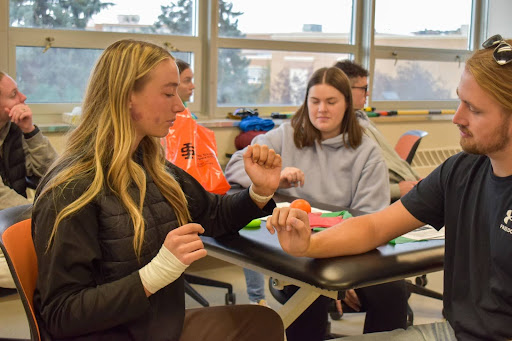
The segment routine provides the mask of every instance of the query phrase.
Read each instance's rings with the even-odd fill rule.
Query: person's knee
[[[285,333],[283,321],[278,313],[272,309],[262,306],[253,306],[249,306],[251,318],[251,323],[254,327],[259,329],[264,333],[265,337],[265,341],[283,341]]]

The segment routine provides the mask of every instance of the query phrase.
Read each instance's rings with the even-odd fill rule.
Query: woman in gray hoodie
[[[390,204],[390,195],[387,167],[375,142],[363,133],[363,129],[358,122],[354,111],[350,81],[342,71],[334,67],[320,69],[313,73],[308,83],[304,102],[289,122],[283,123],[277,128],[254,138],[252,143],[266,145],[282,156],[282,168],[278,192],[310,201],[334,204],[341,207],[369,212],[379,211]],[[353,291],[348,296],[349,304],[357,310],[367,310],[364,332],[374,332],[406,327],[407,311],[407,292],[403,280]],[[301,340],[324,340],[327,323],[327,307],[329,299],[321,297],[296,320],[287,330],[288,341]],[[248,187],[251,182],[244,169],[242,156],[245,149],[235,153],[226,167],[226,178],[230,183]],[[246,269],[246,279],[248,284],[248,292],[262,291],[263,275]],[[295,292],[296,288],[286,286],[285,290],[288,296]],[[259,288],[253,283],[260,283]]]

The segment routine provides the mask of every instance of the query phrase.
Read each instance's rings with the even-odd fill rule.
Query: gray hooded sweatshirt
[[[297,167],[305,173],[305,183],[303,187],[297,187],[286,189],[278,189],[279,193],[318,202],[327,203],[368,212],[375,212],[389,205],[390,197],[388,171],[378,146],[368,136],[363,135],[362,144],[355,149],[345,147],[341,135],[320,142],[316,141],[314,145],[300,149],[296,147],[293,141],[293,127],[287,122],[265,134],[257,136],[253,139],[252,144],[266,145],[275,150],[282,158],[282,167]],[[234,154],[227,165],[225,171],[227,180],[232,184],[238,184],[245,188],[252,184],[244,169],[243,158],[244,148]]]

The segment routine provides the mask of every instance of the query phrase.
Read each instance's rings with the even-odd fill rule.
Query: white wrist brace
[[[154,257],[152,261],[139,270],[139,273],[143,286],[152,294],[171,283],[181,276],[181,275],[188,266],[184,264],[170,251],[163,245],[162,246],[158,254]]]
[[[253,185],[251,184],[249,188],[249,194],[252,199],[257,202],[262,203],[266,203],[272,199],[272,198],[274,194],[273,194],[269,196],[262,196],[258,194],[256,194],[253,190]]]

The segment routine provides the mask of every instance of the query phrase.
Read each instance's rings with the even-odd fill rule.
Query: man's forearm
[[[49,141],[47,137],[44,136],[39,132],[29,139],[24,139],[24,147],[26,162],[27,175],[34,175],[41,176],[45,174],[49,167],[57,157],[57,153]]]
[[[324,231],[314,234],[311,238],[310,244],[306,256],[318,258],[357,254],[366,252],[374,249],[405,233],[425,224],[417,219],[398,201],[383,210],[375,213],[352,218],[348,219],[340,224],[332,227]]]
[[[312,235],[310,245],[306,256],[316,258],[326,258],[331,257],[357,254],[367,252],[388,241],[380,241],[375,235],[370,219],[366,216],[362,216],[349,219],[338,225],[332,227],[321,232]]]

